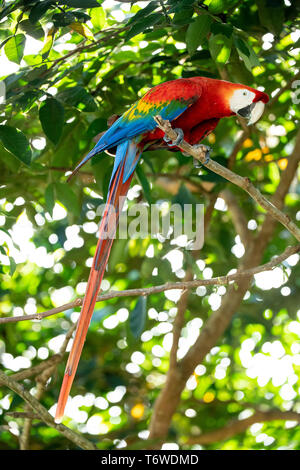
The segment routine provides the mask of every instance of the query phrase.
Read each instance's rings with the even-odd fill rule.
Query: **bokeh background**
[[[0,107],[0,305],[1,319],[36,314],[67,303],[83,295],[97,241],[97,230],[100,218],[97,208],[105,198],[114,158],[100,153],[68,184],[65,176],[95,143],[96,136],[107,128],[109,116],[122,113],[155,84],[182,77],[207,76],[246,84],[270,94],[270,102],[259,124],[247,128],[242,120],[224,119],[204,142],[213,148],[212,158],[249,179],[270,200],[277,200],[294,222],[300,219],[299,188],[296,166],[285,188],[283,183],[291,157],[294,161],[299,153],[299,60],[300,44],[299,3],[286,0],[176,0],[126,3],[110,0],[20,1],[0,1],[0,72],[2,97]],[[229,286],[199,287],[189,292],[184,307],[184,319],[176,357],[183,362],[198,340],[208,320],[230,311],[226,325],[189,375],[160,446],[164,449],[300,449],[299,375],[300,365],[299,254],[294,254],[274,270],[255,275],[247,287]],[[281,225],[273,223],[249,195],[208,170],[194,168],[192,159],[177,153],[159,150],[145,153],[128,195],[128,205],[157,203],[165,210],[173,203],[201,203],[205,205],[205,246],[197,253],[186,250],[187,238],[155,238],[116,240],[102,285],[103,292],[146,287],[191,278],[210,279],[247,265],[247,253],[257,253],[257,264],[268,261],[296,241]],[[161,392],[165,393],[175,318],[182,307],[182,291],[176,290],[144,297],[114,298],[97,304],[63,423],[102,449],[127,448],[146,448],[153,411]],[[0,323],[1,370],[22,384],[53,416],[67,356],[63,353],[43,382],[41,372],[18,376],[65,350],[65,337],[79,318],[78,307],[42,319]],[[0,390],[0,449],[78,449],[75,443],[39,419],[19,417],[13,413],[30,411],[18,395],[3,386]]]

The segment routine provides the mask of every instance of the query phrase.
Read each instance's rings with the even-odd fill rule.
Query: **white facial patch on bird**
[[[262,101],[253,102],[256,96],[255,93],[247,89],[237,89],[233,94],[230,100],[230,107],[231,111],[243,117],[248,119],[248,125],[254,124],[259,120],[262,115],[264,111],[265,105]]]
[[[252,104],[256,94],[247,89],[238,89],[236,90],[235,90],[230,100],[230,108],[232,112],[237,113],[239,110],[244,108]]]
[[[259,120],[262,115],[264,111],[265,105],[262,101],[259,101],[255,103],[253,109],[252,107],[250,118],[248,122],[248,126],[249,125],[256,123]]]

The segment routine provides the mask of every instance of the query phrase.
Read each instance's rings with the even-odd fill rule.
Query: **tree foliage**
[[[120,115],[153,85],[180,77],[203,76],[226,79],[261,89],[270,95],[271,100],[261,121],[254,127],[244,129],[236,118],[224,119],[204,142],[213,147],[213,158],[243,176],[248,176],[263,195],[272,200],[289,163],[299,127],[299,112],[297,88],[299,49],[299,9],[293,2],[278,0],[176,0],[122,3],[97,0],[21,0],[3,2],[0,14],[1,79],[5,86],[5,98],[0,106],[0,238],[1,274],[0,309],[3,317],[39,313],[68,302],[83,294],[97,240],[96,232],[100,217],[97,207],[105,200],[114,158],[104,153],[97,156],[68,184],[65,176],[93,146],[112,115]],[[300,323],[298,255],[294,255],[269,275],[255,278],[232,316],[228,327],[194,370],[183,391],[164,442],[171,442],[184,449],[300,449],[300,434],[296,419],[280,419],[280,412],[292,411],[299,414]],[[180,305],[180,292],[169,292],[143,297],[120,297],[97,303],[72,392],[72,400],[64,423],[104,450],[126,445],[143,449],[154,407],[168,372],[173,327]],[[134,178],[129,203],[204,203],[208,215],[204,246],[196,257],[178,240],[159,238],[115,240],[103,286],[103,291],[142,288],[183,279],[189,269],[197,279],[220,276],[240,267],[250,242],[258,238],[267,215],[247,194],[205,168],[195,169],[191,158],[164,149],[145,152]],[[8,375],[36,365],[58,352],[64,337],[78,317],[79,307],[44,319],[1,324],[0,341],[2,367]],[[229,291],[228,287],[214,286],[191,291],[188,297],[178,351],[179,360],[187,354],[210,317],[217,312]],[[9,412],[28,411],[20,397],[3,387],[0,392],[2,419],[0,445],[2,449],[17,449],[24,432],[24,418],[10,417]],[[55,449],[76,448],[75,444],[41,421],[33,420],[27,444],[31,449]],[[262,411],[278,410],[277,419],[252,425],[240,432],[201,442],[201,436],[225,427],[229,422],[246,419],[257,409]],[[291,234],[278,224],[261,245],[261,261],[266,262],[295,242]],[[40,398],[41,403],[52,412],[57,399],[65,362],[66,355],[55,369]],[[293,220],[299,220],[299,187],[295,175],[284,200],[284,212]],[[35,395],[38,383],[30,376],[23,385]]]

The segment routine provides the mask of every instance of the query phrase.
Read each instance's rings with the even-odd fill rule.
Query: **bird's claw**
[[[163,139],[170,147],[177,146],[182,142],[184,138],[184,134],[182,129],[180,128],[176,128],[174,129],[177,133],[177,138],[173,141],[166,136],[163,137]],[[172,143],[169,143],[170,142]]]
[[[205,151],[205,159],[203,163],[205,166],[209,161],[210,159],[211,147],[205,146],[201,144],[197,144],[192,147],[196,149],[201,148],[202,148],[203,151]],[[202,163],[199,159],[193,158],[193,164],[195,168],[200,168],[202,167]]]

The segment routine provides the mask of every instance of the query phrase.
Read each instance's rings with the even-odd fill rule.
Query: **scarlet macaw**
[[[184,136],[185,140],[192,145],[197,144],[215,128],[221,118],[231,116],[236,114],[248,119],[248,124],[253,124],[260,118],[269,99],[267,94],[244,85],[203,77],[192,77],[194,78],[179,79],[163,83],[151,89],[122,115],[111,126],[100,138],[96,145],[83,159],[74,170],[72,175],[78,171],[89,159],[100,152],[112,149],[115,154],[115,160],[109,188],[106,206],[100,226],[98,243],[91,268],[84,300],[73,343],[69,356],[59,397],[55,418],[56,422],[61,422],[66,404],[77,368],[83,346],[109,256],[118,219],[124,199],[128,191],[135,169],[143,150],[165,146],[164,134],[156,125],[154,118],[158,114],[164,119],[169,120],[178,131],[179,137],[170,145],[176,148]]]

